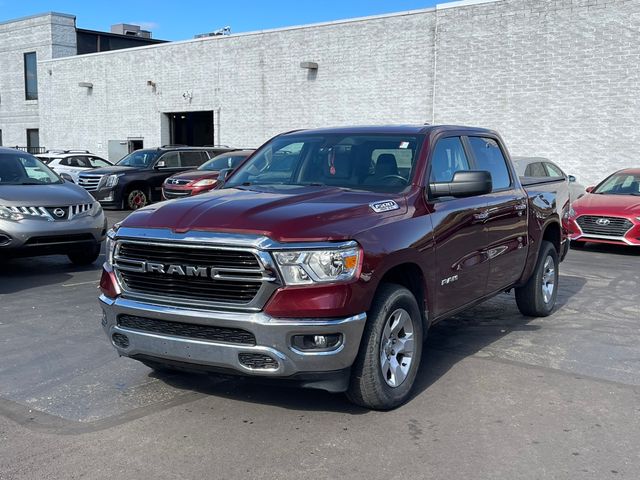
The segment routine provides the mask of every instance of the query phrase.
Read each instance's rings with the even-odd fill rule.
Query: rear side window
[[[504,157],[498,144],[494,139],[482,137],[468,137],[472,150],[476,160],[476,167],[478,170],[489,171],[492,177],[493,187],[493,191],[508,188],[511,184],[511,180],[508,168]]]
[[[534,177],[546,177],[547,175],[542,163],[536,162],[528,165],[525,172],[525,176]]]
[[[549,163],[545,163],[545,166],[550,177],[563,177],[565,176],[563,172],[558,167],[553,164]]]
[[[457,171],[465,171],[470,169],[468,161],[460,137],[451,137],[439,140],[436,145],[431,160],[431,167],[430,182],[450,182]]]
[[[202,154],[205,152],[193,151],[184,151],[180,153],[181,157],[181,166],[186,167],[199,167],[207,158]]]

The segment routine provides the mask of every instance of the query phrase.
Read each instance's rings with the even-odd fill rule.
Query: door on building
[[[214,144],[214,122],[213,111],[198,111],[194,112],[182,112],[166,113],[170,121],[170,143],[191,146],[202,146]]]

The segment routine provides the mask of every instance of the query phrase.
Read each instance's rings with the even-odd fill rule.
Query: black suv
[[[143,149],[137,150],[124,157],[115,166],[96,169],[80,174],[78,183],[106,208],[125,209],[136,210],[154,201],[161,200],[162,185],[165,179],[179,172],[194,169],[215,156],[235,149],[224,146],[218,147],[190,147],[178,145],[167,145],[156,149]]]

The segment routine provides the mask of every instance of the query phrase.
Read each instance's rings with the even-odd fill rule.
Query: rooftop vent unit
[[[112,25],[110,29],[111,33],[128,36],[132,36],[144,38],[152,38],[151,32],[146,30],[142,30],[140,26],[132,24],[123,24],[118,24]]]
[[[201,38],[219,36],[227,36],[231,34],[231,28],[230,26],[226,26],[224,27],[219,29],[212,32],[200,34],[195,35],[194,38]]]

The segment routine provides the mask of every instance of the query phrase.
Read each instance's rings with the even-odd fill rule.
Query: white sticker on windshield
[[[399,149],[406,149],[408,148],[410,143],[407,141],[402,141],[401,143],[400,141]]]
[[[398,205],[395,201],[391,200],[383,200],[385,201],[374,202],[369,204],[370,208],[377,213],[381,213],[385,212],[399,209]]]

